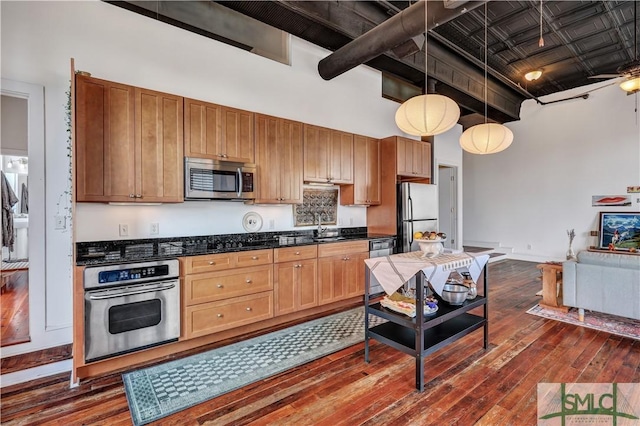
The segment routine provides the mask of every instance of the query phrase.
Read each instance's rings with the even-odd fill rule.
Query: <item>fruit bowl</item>
[[[422,257],[426,258],[430,258],[435,257],[442,253],[444,249],[442,242],[446,241],[446,238],[439,238],[434,239],[413,239],[419,244],[420,248],[423,253]]]

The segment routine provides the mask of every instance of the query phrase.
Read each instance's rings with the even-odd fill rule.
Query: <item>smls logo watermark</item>
[[[539,383],[537,388],[538,404],[538,426],[600,425],[629,426],[640,426],[640,384],[632,383]]]

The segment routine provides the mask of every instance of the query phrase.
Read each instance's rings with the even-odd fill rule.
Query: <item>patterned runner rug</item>
[[[351,310],[311,321],[244,341],[167,363],[123,374],[123,380],[133,422],[136,426],[145,424],[231,391],[351,346],[364,340],[364,307]],[[371,316],[371,325],[377,325],[385,320]]]
[[[579,321],[577,308],[571,308],[567,314],[550,309],[546,309],[537,305],[527,311],[528,314],[536,315],[542,317],[606,332],[613,334],[638,340],[640,340],[640,320],[633,319],[596,312],[590,311],[585,311],[584,322]]]

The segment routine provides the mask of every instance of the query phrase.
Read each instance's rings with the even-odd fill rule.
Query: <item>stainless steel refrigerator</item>
[[[407,252],[419,250],[418,244],[414,241],[413,236],[414,232],[434,231],[438,232],[438,189],[436,185],[416,183],[402,183],[397,185],[397,222],[398,226],[397,237],[397,244],[398,252]]]

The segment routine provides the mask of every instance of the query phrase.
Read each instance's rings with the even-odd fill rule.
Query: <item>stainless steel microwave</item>
[[[185,199],[189,200],[202,199],[243,200],[251,200],[255,198],[256,164],[232,162],[189,157],[185,157]]]

